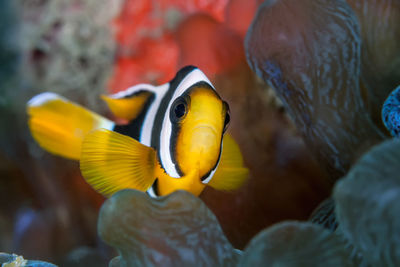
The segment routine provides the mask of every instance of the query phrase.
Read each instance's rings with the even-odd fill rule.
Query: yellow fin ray
[[[239,148],[237,144],[234,140],[229,134],[225,134],[223,140],[223,144],[221,158],[219,164],[215,173],[210,181],[208,185],[218,190],[225,191],[232,191],[241,187],[248,178],[248,169],[244,165],[242,156]]]
[[[130,137],[109,130],[101,129],[88,134],[85,138],[82,145],[82,153],[80,163],[80,168],[83,176],[88,183],[97,191],[108,197],[117,191],[128,188],[146,191],[153,183],[155,179],[155,171],[156,155],[155,150],[142,144]]]
[[[73,103],[62,97],[50,92],[46,92],[38,95],[31,99],[27,105],[27,112],[29,116],[28,124],[32,135],[42,148],[54,154],[62,156],[71,159],[79,160],[81,152],[81,146],[84,136],[93,129],[100,128],[111,128],[115,123],[99,115],[92,112],[77,104]]]
[[[151,92],[147,91],[142,91],[130,97],[124,98],[115,98],[105,95],[100,96],[107,104],[112,113],[117,117],[125,120],[130,121],[137,117],[143,109],[147,101],[152,94]]]

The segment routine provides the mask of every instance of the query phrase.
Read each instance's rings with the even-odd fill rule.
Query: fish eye
[[[179,118],[183,117],[185,115],[186,109],[184,104],[182,103],[181,103],[176,106],[175,107],[174,112],[176,117]]]
[[[188,109],[187,106],[187,102],[185,98],[183,97],[178,97],[174,102],[171,107],[170,116],[171,121],[175,123],[179,122],[180,121],[184,118],[187,113]]]
[[[230,121],[230,111],[229,106],[225,101],[224,104],[226,108],[226,113],[224,123],[223,133],[224,132],[226,131]]]

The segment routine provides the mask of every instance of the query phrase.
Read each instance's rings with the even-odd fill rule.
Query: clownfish
[[[114,115],[129,122],[124,125],[120,125],[54,93],[46,92],[33,97],[27,104],[28,124],[32,135],[42,148],[54,154],[67,158],[80,161],[80,167],[83,177],[93,188],[107,197],[122,189],[131,188],[146,192],[153,197],[166,195],[176,190],[186,190],[198,196],[207,185],[219,190],[231,191],[240,187],[247,180],[248,170],[244,165],[242,156],[238,146],[228,134],[224,135],[230,120],[229,105],[222,100],[209,80],[197,67],[187,66],[179,71],[169,83],[158,86],[140,84],[118,93],[102,97]]]

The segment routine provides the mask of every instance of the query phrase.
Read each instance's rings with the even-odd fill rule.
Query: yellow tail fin
[[[216,171],[208,185],[218,190],[225,191],[230,191],[235,190],[239,188],[244,184],[248,177],[248,169],[244,165],[242,156],[239,147],[232,137],[226,133],[223,139],[223,144],[221,158],[218,166]]]
[[[29,116],[28,124],[32,135],[42,148],[54,154],[62,156],[70,159],[79,160],[81,153],[81,146],[84,136],[94,129],[103,128],[110,129],[114,126],[113,122],[103,117],[92,112],[77,104],[73,103],[58,95],[50,92],[45,92],[34,97],[27,103],[27,112]]]
[[[109,130],[101,129],[88,134],[85,138],[82,147],[82,154],[80,162],[80,166],[82,174],[86,181],[97,191],[108,197],[119,190],[130,188],[145,191],[152,185],[155,180],[156,155],[155,150],[142,144],[130,137]]]

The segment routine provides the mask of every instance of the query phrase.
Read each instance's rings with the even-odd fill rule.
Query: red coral
[[[242,52],[236,53],[237,49],[243,51],[242,45],[236,46],[232,44],[242,43],[231,40],[243,37],[254,13],[257,1],[230,0],[163,0],[159,1],[137,0],[126,0],[119,16],[114,20],[115,36],[118,46],[115,69],[109,85],[111,92],[117,92],[138,83],[146,83],[161,84],[166,82],[172,78],[180,66],[189,64],[197,65],[209,75],[219,71],[235,63],[241,56]],[[230,30],[225,24],[226,16],[230,25]],[[224,53],[218,46],[225,46],[227,49]],[[238,10],[245,12],[238,16]],[[240,36],[232,31],[237,31]],[[196,15],[202,12],[202,16]],[[190,16],[196,17],[190,20]]]
[[[177,58],[178,58],[178,50],[175,40],[169,35],[163,35],[160,39],[144,38],[138,42],[138,50],[126,55],[121,55],[117,58],[113,76],[110,81],[109,85],[112,93],[123,90],[135,84],[142,83],[162,84],[170,80],[175,75]]]
[[[228,27],[236,31],[244,38],[244,37],[258,7],[263,1],[259,0],[230,0],[230,1],[226,8],[226,23]]]
[[[230,29],[224,24],[220,23],[211,16],[204,14],[195,14],[183,21],[178,28],[176,36],[180,50],[179,68],[185,65],[195,65],[204,71],[207,76],[212,80],[215,75],[231,68],[241,62],[245,61],[242,39],[239,35]]]

